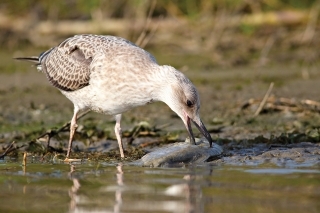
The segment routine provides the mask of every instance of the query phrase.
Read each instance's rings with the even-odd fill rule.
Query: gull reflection
[[[203,187],[208,184],[203,174],[198,174],[196,168],[188,168],[184,175],[180,179],[177,179],[177,173],[169,169],[155,169],[145,168],[144,173],[140,173],[132,174],[131,179],[127,173],[128,178],[126,182],[125,190],[122,195],[126,198],[122,205],[122,211],[127,212],[173,212],[177,213],[196,212],[204,212],[204,202]],[[168,186],[164,188],[160,188],[158,187],[164,184]],[[130,178],[131,183],[127,182]],[[179,176],[180,171],[178,173]]]
[[[122,186],[124,186],[123,179],[123,172],[122,168],[123,166],[121,162],[120,164],[118,164],[116,168],[117,168],[116,178],[117,184],[119,186],[115,191],[115,198],[114,213],[116,213],[120,212],[120,210],[122,203]]]
[[[77,200],[78,202],[78,197],[77,193],[81,186],[81,185],[78,178],[76,177],[75,172],[75,165],[74,165],[70,163],[70,173],[69,171],[68,175],[70,179],[73,183],[73,184],[69,190],[70,201],[70,205],[69,210],[70,212],[74,212],[76,208]]]
[[[70,212],[111,212],[115,213],[126,212],[189,212],[204,212],[205,201],[203,193],[203,188],[210,185],[205,177],[209,175],[210,169],[205,172],[199,173],[197,168],[189,168],[181,170],[159,169],[124,166],[122,162],[114,167],[108,167],[97,172],[99,179],[93,179],[101,183],[106,183],[99,188],[91,189],[87,188],[84,194],[79,191],[81,185],[74,165],[70,165],[69,177],[73,184],[69,190],[69,195],[71,199],[70,204]],[[88,197],[86,194],[92,194]]]
[[[183,177],[183,180],[185,180],[185,183],[177,184],[172,185],[166,188],[164,192],[165,195],[179,197],[184,197],[185,201],[183,206],[178,206],[172,205],[172,209],[171,210],[175,212],[203,212],[204,205],[201,198],[203,197],[201,185],[197,183],[203,178],[203,176],[199,176],[192,174],[188,174]]]
[[[78,193],[81,186],[78,176],[76,173],[76,169],[75,165],[70,163],[70,171],[68,174],[70,180],[71,180],[73,184],[69,190],[70,202],[69,208],[69,212],[75,213],[82,212],[96,212],[94,213],[103,212],[110,212],[117,213],[121,212],[122,200],[122,195],[124,183],[123,182],[123,176],[122,163],[118,164],[116,167],[116,182],[117,186],[116,187],[112,187],[112,191],[114,191],[115,195],[115,201],[113,207],[113,211],[108,210],[104,209],[98,209],[98,207],[94,208],[87,208],[82,205],[89,204],[93,201],[89,199],[91,198],[86,198],[86,197]]]

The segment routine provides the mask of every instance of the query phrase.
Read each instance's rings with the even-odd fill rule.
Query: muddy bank
[[[199,86],[204,99],[214,101],[215,110],[208,104],[203,104],[203,119],[217,144],[223,147],[224,153],[219,155],[220,159],[207,157],[206,161],[211,164],[226,165],[258,165],[267,163],[278,166],[296,167],[303,166],[319,166],[320,161],[319,134],[319,113],[315,111],[292,111],[288,110],[280,111],[273,111],[265,107],[264,111],[256,117],[252,117],[256,109],[255,104],[244,109],[243,105],[249,97],[261,98],[265,91],[249,90],[255,85],[265,85],[258,81],[254,81],[240,90],[234,90],[227,86],[216,90],[215,97],[210,96],[215,92],[209,89],[211,85]],[[30,156],[39,156],[51,162],[57,152],[61,159],[64,159],[69,135],[68,128],[51,138],[49,151],[46,137],[37,138],[44,133],[60,129],[72,114],[72,106],[68,100],[44,81],[40,81],[43,77],[41,73],[31,73],[29,77],[38,84],[33,85],[15,84],[15,77],[6,76],[6,81],[2,85],[2,104],[1,119],[2,125],[0,149],[2,154],[12,141],[16,141],[15,146],[20,148],[8,155],[15,158],[21,157],[24,151],[28,152]],[[131,162],[142,158],[145,154],[159,150],[168,144],[174,144],[184,140],[187,135],[181,120],[162,104],[157,103],[124,114],[123,130],[126,157],[124,162]],[[114,125],[113,117],[90,113],[80,120],[73,147],[72,157],[87,160],[114,162],[120,162],[118,147],[113,131]],[[318,86],[316,78],[308,81],[296,79],[286,81],[284,87],[278,86],[274,89],[273,94],[289,94],[304,98],[313,98],[317,97],[317,92],[307,88]],[[223,74],[218,73],[222,79],[231,78],[232,72]],[[294,87],[297,85],[304,85],[304,87]],[[164,162],[160,165],[170,165]]]
[[[302,110],[296,111],[289,107],[284,110],[274,110],[266,105],[258,116],[253,116],[259,104],[252,104],[248,107],[243,107],[250,99],[261,100],[265,94],[271,82],[275,82],[270,97],[274,97],[275,103],[282,98],[288,98],[293,103],[298,103],[302,100],[310,99],[319,102],[320,75],[317,69],[309,70],[310,79],[301,78],[301,71],[298,65],[291,64],[286,66],[279,65],[261,68],[251,67],[224,70],[214,69],[210,71],[204,70],[194,71],[185,67],[185,72],[198,88],[201,98],[201,117],[216,142],[223,147],[225,154],[220,160],[211,163],[234,164],[257,164],[271,162],[277,165],[294,161],[301,164],[310,160],[312,165],[317,165],[319,161],[318,145],[319,141],[320,114],[315,110]],[[30,145],[35,145],[36,150],[26,149],[30,154],[45,155],[46,146],[46,138],[36,139],[45,132],[57,129],[70,120],[72,115],[72,104],[58,91],[50,86],[42,73],[34,71],[34,67],[30,67],[26,72],[11,74],[1,74],[0,83],[0,128],[1,154],[13,140],[19,146],[26,144],[15,156],[21,156],[23,151]],[[148,152],[156,150],[164,145],[185,140],[187,134],[184,126],[180,119],[166,106],[162,103],[156,103],[138,108],[124,114],[122,124],[125,144],[128,156],[127,161],[132,161],[140,158]],[[74,157],[120,161],[114,131],[114,120],[112,116],[102,116],[96,113],[90,113],[80,120],[74,143]],[[51,139],[50,144],[54,151],[64,153],[67,146],[68,134],[67,128]],[[305,152],[305,142],[309,142],[315,151]],[[272,147],[275,143],[284,146],[299,146],[297,147]],[[286,157],[289,152],[290,159]]]
[[[252,166],[267,165],[290,168],[305,167],[314,167],[318,168],[320,165],[320,144],[316,143],[304,142],[284,145],[280,144],[272,144],[270,145],[263,143],[254,144],[249,147],[241,146],[233,144],[225,146],[220,146],[214,143],[213,148],[209,148],[208,143],[204,143],[200,141],[198,145],[191,145],[187,142],[178,142],[165,145],[161,145],[151,148],[143,148],[140,146],[125,146],[125,159],[120,159],[120,156],[116,141],[107,141],[99,142],[94,145],[87,147],[82,143],[75,141],[72,158],[82,160],[82,162],[95,161],[114,163],[122,162],[128,164],[136,166],[159,167],[182,167],[191,164],[204,165],[202,164],[221,165],[244,166]],[[28,144],[19,143],[14,145],[20,149],[9,154],[3,159],[14,159],[21,158],[24,151],[28,153],[28,157],[33,162],[39,161],[46,162],[63,162],[65,156],[66,150],[61,148],[61,145],[53,144],[48,151],[42,147],[42,155],[39,149],[41,145],[32,143]],[[8,147],[8,144],[1,144],[1,149],[3,150]]]
[[[269,145],[263,144],[257,144],[253,146],[248,148],[240,147],[229,147],[229,149],[225,149],[225,152],[223,157],[210,163],[222,165],[242,165],[257,166],[263,164],[270,164],[281,167],[287,167],[291,168],[300,167],[320,167],[320,143],[301,142],[303,143],[290,144],[286,145],[276,144]]]

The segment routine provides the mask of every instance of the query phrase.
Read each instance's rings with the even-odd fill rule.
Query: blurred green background
[[[199,66],[210,68],[216,66],[226,67],[253,64],[264,65],[270,63],[297,62],[303,64],[313,64],[317,62],[320,53],[316,48],[320,46],[319,33],[319,19],[320,1],[312,0],[244,0],[189,0],[179,1],[119,0],[115,1],[101,0],[58,0],[52,1],[30,0],[26,1],[14,0],[1,0],[0,5],[0,45],[10,51],[30,46],[37,47],[44,49],[55,45],[67,37],[76,34],[86,33],[114,35],[124,37],[151,51],[155,56],[159,52],[168,52],[168,58],[172,58],[172,55],[190,55],[197,67],[198,56],[205,62]],[[167,63],[168,59],[163,55],[162,61]],[[141,36],[143,32],[145,37]]]
[[[38,20],[59,19],[79,19],[88,20],[92,19],[92,14],[96,11],[101,11],[104,18],[130,18],[147,16],[152,1],[146,0],[119,0],[115,1],[105,0],[57,0],[53,1],[31,0],[24,1],[16,0],[1,0],[1,12],[11,16],[31,15],[30,13],[38,18]],[[153,16],[163,15],[167,17],[172,16],[179,16],[190,19],[209,15],[213,16],[220,10],[225,10],[230,13],[247,14],[270,11],[279,10],[295,9],[300,10],[309,9],[315,4],[316,0],[236,0],[158,0],[156,6]]]

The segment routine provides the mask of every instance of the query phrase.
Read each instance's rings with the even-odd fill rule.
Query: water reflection
[[[113,170],[114,181],[110,182],[96,190],[96,194],[95,198],[83,196],[79,191],[81,186],[79,178],[76,172],[76,165],[71,164],[70,167],[69,177],[73,184],[69,190],[70,202],[70,212],[112,212],[117,213],[125,211],[134,211],[138,212],[143,211],[164,212],[204,212],[204,207],[202,185],[204,178],[203,174],[199,175],[191,168],[187,169],[181,174],[181,170],[175,174],[171,184],[168,178],[168,172],[157,169],[149,169],[136,172],[132,171],[132,167],[124,166],[120,162]],[[112,197],[110,192],[114,194],[114,201],[109,202]],[[97,199],[104,200],[108,200],[107,202],[99,201]],[[111,204],[114,206],[109,206],[104,204]],[[111,175],[109,169],[107,174]],[[106,197],[102,194],[108,194]]]
[[[80,182],[75,172],[75,165],[71,164],[70,165],[70,171],[68,175],[73,184],[69,190],[70,202],[70,206],[69,208],[70,212],[75,212],[76,208],[77,202],[78,201],[80,200],[77,194],[77,193],[81,186]]]
[[[79,178],[76,172],[76,165],[72,164],[70,164],[70,168],[69,177],[73,184],[70,189],[69,191],[70,201],[70,205],[69,212],[100,212],[94,208],[90,209],[81,207],[81,205],[90,203],[90,200],[86,199],[82,199],[85,198],[79,194],[78,193],[79,190],[81,186]],[[121,163],[116,166],[116,183],[118,187],[115,188],[115,200],[114,204],[113,211],[107,211],[110,212],[119,213],[122,203],[122,196],[123,190],[122,186],[124,185],[123,180],[123,172],[122,170],[123,164]],[[106,211],[101,209],[101,212],[106,212]]]
[[[117,170],[116,177],[117,185],[119,186],[115,192],[115,199],[114,212],[116,213],[120,212],[120,208],[122,204],[122,186],[124,185],[123,180],[123,173],[122,168],[123,166],[121,162],[120,164],[116,166]]]
[[[0,200],[7,202],[0,202],[0,212],[108,212],[272,212],[319,212],[320,208],[319,198],[320,184],[320,168],[301,168],[297,169],[272,167],[238,167],[190,166],[183,168],[145,168],[119,164],[115,165],[90,163],[76,164],[70,164],[31,163],[21,167],[21,162],[9,164],[0,161]]]
[[[203,203],[200,201],[202,197],[202,191],[200,185],[194,184],[191,183],[196,180],[196,176],[194,175],[186,175],[182,178],[187,181],[186,182],[186,183],[179,184],[175,184],[166,188],[165,193],[166,195],[171,196],[184,196],[185,200],[185,202],[180,204],[183,204],[181,205],[176,205],[179,203],[176,203],[171,210],[174,211],[175,209],[179,209],[184,210],[180,212],[193,212],[196,210],[202,212],[203,210]]]

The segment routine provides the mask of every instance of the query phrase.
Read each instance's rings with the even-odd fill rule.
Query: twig
[[[265,109],[269,110],[284,111],[286,110],[294,112],[300,112],[307,111],[320,112],[320,102],[315,101],[306,99],[307,100],[296,101],[295,99],[291,99],[282,97],[280,98],[276,98],[273,96],[269,97],[268,97],[264,106]],[[245,109],[249,107],[249,106],[261,104],[261,99],[255,99],[251,98],[241,106],[241,109]]]
[[[306,28],[302,36],[302,42],[309,42],[309,44],[314,37],[316,29],[318,18],[320,10],[320,1],[316,1],[312,7],[311,7],[309,15],[309,20],[307,24]]]
[[[47,143],[47,148],[49,147],[50,139],[56,135],[63,131],[66,131],[69,127],[70,129],[70,125],[71,121],[68,122],[63,125],[63,126],[56,130],[53,130],[51,129],[41,135],[36,138],[36,140],[37,140],[46,136],[48,136]],[[79,115],[77,119],[79,120],[80,119],[90,112],[90,110],[88,110]]]
[[[152,1],[151,5],[147,18],[145,26],[143,30],[138,38],[136,42],[136,44],[142,48],[144,48],[147,43],[148,43],[150,39],[150,34],[147,38],[146,35],[147,29],[148,29],[152,21],[152,19],[151,17],[154,11],[157,1],[155,0],[153,1]],[[146,40],[148,41],[145,41]]]
[[[142,143],[138,146],[141,148],[144,148],[150,146],[158,145],[164,142],[162,141],[157,140],[155,141],[151,141]]]
[[[150,33],[145,38],[142,42],[140,46],[142,48],[144,48],[149,42],[157,30],[159,26],[159,22],[157,22],[155,26],[152,28],[151,29]],[[162,16],[159,18],[161,19],[164,17]]]
[[[307,100],[302,100],[301,103],[308,105],[316,106],[320,107],[320,102],[318,102],[313,100],[305,99]]]
[[[268,98],[269,97],[274,85],[274,84],[275,83],[271,82],[269,87],[265,95],[258,108],[254,115],[254,117],[258,116],[263,108]]]
[[[261,52],[261,53],[259,61],[259,65],[261,66],[265,65],[267,61],[267,57],[275,41],[275,36],[273,35],[271,35],[267,40]]]
[[[28,165],[27,164],[27,152],[24,152],[22,164],[24,166]]]
[[[14,140],[5,151],[4,153],[0,155],[0,159],[4,157],[9,153],[12,151],[9,151],[13,146],[15,142]]]
[[[314,4],[311,8],[309,16],[309,20],[307,24],[307,26],[302,36],[301,42],[307,44],[304,46],[309,46],[312,44],[312,40],[313,40],[315,36],[314,36],[316,31],[318,18],[320,9],[320,2],[319,0],[314,3]],[[310,77],[309,69],[310,64],[308,61],[309,58],[307,53],[306,56],[303,61],[302,63],[301,74],[303,79],[309,79]]]

